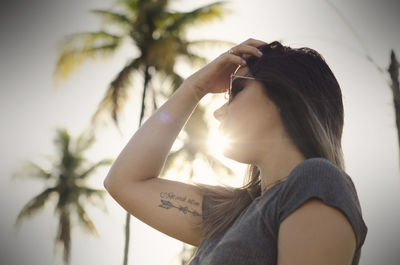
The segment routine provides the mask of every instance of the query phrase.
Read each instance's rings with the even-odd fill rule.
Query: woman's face
[[[227,137],[228,143],[224,151],[225,156],[242,163],[253,164],[257,164],[268,152],[268,150],[275,149],[282,139],[287,139],[285,131],[282,125],[277,106],[270,100],[264,91],[263,85],[255,80],[245,79],[238,77],[237,81],[234,76],[232,90],[234,97],[230,103],[226,103],[214,112],[214,116],[220,123],[220,130],[223,135]],[[247,67],[242,67],[234,74],[239,75],[247,75]]]

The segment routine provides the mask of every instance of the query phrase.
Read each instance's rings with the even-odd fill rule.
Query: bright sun
[[[228,143],[228,139],[216,129],[212,129],[209,134],[208,141],[208,147],[212,154],[216,156],[222,156],[224,151],[227,147]]]
[[[209,133],[207,142],[208,146],[208,149],[213,156],[221,160],[225,160],[227,158],[223,154],[229,144],[229,139],[223,133],[219,131],[218,126],[221,124],[216,119],[212,119],[209,129]],[[207,105],[208,108],[212,109],[212,113],[218,108],[225,104],[226,100],[221,93],[218,95],[213,95],[212,100],[210,105]],[[212,115],[210,112],[210,116]]]

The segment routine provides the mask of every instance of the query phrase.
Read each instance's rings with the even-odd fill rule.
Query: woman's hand
[[[256,47],[260,46],[267,43],[262,41],[253,39],[249,39],[230,49],[230,51],[224,53],[196,72],[187,78],[184,82],[192,85],[200,95],[205,95],[208,93],[220,93],[224,92],[228,89],[230,74],[234,72],[237,67],[246,65],[245,59],[253,55],[259,57],[263,55]]]

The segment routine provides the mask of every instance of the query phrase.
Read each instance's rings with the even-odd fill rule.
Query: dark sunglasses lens
[[[244,84],[246,80],[245,78],[235,77],[234,78],[232,81],[232,85],[230,95],[230,100],[233,100],[236,95],[244,88]]]

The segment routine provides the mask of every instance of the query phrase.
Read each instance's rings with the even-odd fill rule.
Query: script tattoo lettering
[[[161,205],[160,203],[159,207],[166,209],[176,208],[179,211],[185,214],[191,214],[194,216],[201,216],[201,214],[197,211],[195,209],[191,209],[187,206],[182,206],[181,203],[187,203],[194,206],[198,206],[201,204],[200,203],[192,199],[188,199],[185,195],[185,197],[181,196],[177,196],[172,192],[161,192],[160,194],[160,198]]]

